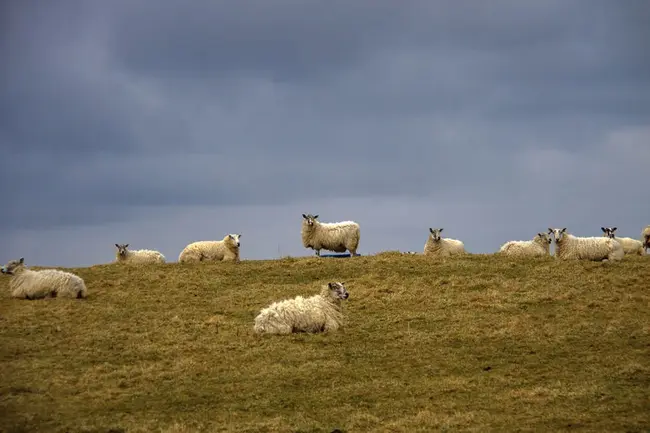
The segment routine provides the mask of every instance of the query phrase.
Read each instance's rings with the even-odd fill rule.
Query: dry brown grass
[[[171,264],[142,267],[107,265],[73,270],[85,279],[90,292],[87,300],[52,299],[35,301],[9,299],[8,277],[0,276],[0,429],[4,432],[329,432],[339,428],[341,432],[518,431],[588,431],[599,432],[648,431],[650,427],[650,259],[630,257],[619,263],[557,262],[551,258],[523,261],[480,255],[437,261],[421,256],[386,254],[346,259],[309,258],[194,265]],[[273,300],[318,292],[319,285],[330,280],[346,280],[351,297],[345,306],[349,325],[342,331],[322,335],[257,336],[252,333],[253,317]]]

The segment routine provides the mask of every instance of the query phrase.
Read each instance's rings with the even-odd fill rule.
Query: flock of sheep
[[[602,261],[622,260],[625,254],[645,255],[650,247],[650,225],[643,229],[640,241],[632,238],[620,238],[615,235],[617,227],[602,227],[602,237],[577,237],[567,232],[566,228],[549,228],[547,232],[537,233],[532,240],[505,242],[497,254],[520,258],[550,255],[550,245],[555,240],[555,256],[560,259],[576,259]],[[295,332],[314,332],[332,331],[338,329],[343,321],[341,301],[350,297],[344,282],[330,282],[323,286],[320,293],[308,298],[298,297],[273,303],[260,311],[254,321],[255,333],[288,334]],[[55,269],[31,270],[25,266],[24,258],[8,262],[0,271],[12,277],[10,288],[12,297],[30,300],[58,296],[78,298],[86,298],[87,290],[83,279],[72,273]],[[314,250],[318,257],[322,249],[339,253],[349,251],[351,256],[356,256],[360,238],[360,225],[352,221],[325,223],[318,221],[318,215],[303,214],[301,234],[303,246]],[[179,255],[178,263],[210,261],[240,261],[240,234],[228,234],[222,240],[193,242],[186,246]],[[424,247],[423,255],[443,257],[466,254],[463,241],[441,237],[442,228],[431,229]],[[128,250],[129,244],[116,244],[116,263],[144,264],[165,263],[166,259],[160,252],[153,250]]]

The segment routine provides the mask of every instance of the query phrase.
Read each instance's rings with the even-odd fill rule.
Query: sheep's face
[[[552,239],[550,235],[546,233],[538,233],[536,237],[542,241],[542,243],[544,243],[551,244],[553,240]]]
[[[318,218],[320,216],[318,215],[306,214],[302,214],[305,223],[309,226],[313,226]]]
[[[128,253],[128,248],[129,244],[115,244],[118,250],[118,255],[122,257],[126,257]]]
[[[229,237],[234,244],[238,247],[240,246],[240,240],[241,234],[229,234]]]
[[[439,241],[441,238],[441,233],[443,230],[443,228],[436,229],[430,228],[430,234],[431,238],[435,241]]]
[[[615,232],[617,229],[617,227],[601,227],[601,229],[603,232],[603,237],[608,237],[614,239],[615,237]]]
[[[331,295],[334,299],[338,299],[343,300],[348,299],[349,295],[345,286],[345,283],[341,282],[329,282],[328,285]]]
[[[561,241],[566,233],[566,228],[558,229],[560,228],[549,228],[548,231],[549,234],[552,234],[555,241],[557,243],[561,242]]]
[[[12,275],[19,269],[24,266],[24,258],[20,258],[19,260],[12,260],[10,261],[5,265],[1,268],[1,272],[4,274]]]

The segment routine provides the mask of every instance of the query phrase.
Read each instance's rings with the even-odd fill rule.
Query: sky
[[[430,228],[444,228],[443,235],[464,241],[468,253],[492,253],[508,240],[525,240],[550,227],[564,227],[577,236],[601,236],[600,226],[618,226],[618,235],[639,238],[642,228],[649,224],[650,110],[650,6],[646,0],[444,1],[422,0],[126,0],[7,0],[0,2],[0,180],[5,198],[0,206],[0,263],[23,256],[30,265],[78,267],[111,262],[115,257],[115,243],[129,243],[132,249],[157,249],[172,262],[190,241],[222,239],[227,233],[241,233],[241,259],[264,259],[315,254],[301,245],[300,231],[303,213],[319,214],[321,222],[356,221],[361,226],[360,254],[365,255],[390,250],[422,252]]]

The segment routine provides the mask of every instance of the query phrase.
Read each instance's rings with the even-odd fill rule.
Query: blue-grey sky
[[[129,243],[132,248],[158,249],[172,262],[190,241],[222,238],[226,233],[242,233],[242,259],[313,255],[300,241],[301,213],[319,214],[323,222],[354,220],[361,225],[360,254],[389,250],[422,251],[430,227],[444,227],[443,235],[463,240],[470,253],[495,252],[505,240],[528,239],[551,226],[567,227],[574,235],[601,235],[600,226],[617,226],[621,236],[640,237],[641,228],[650,223],[647,177],[650,159],[650,8],[648,1],[552,0],[525,2],[514,0],[357,0],[111,0],[5,0],[0,6],[0,177],[4,199],[0,209],[0,263],[22,256],[31,265],[82,266],[113,261],[116,243]]]

